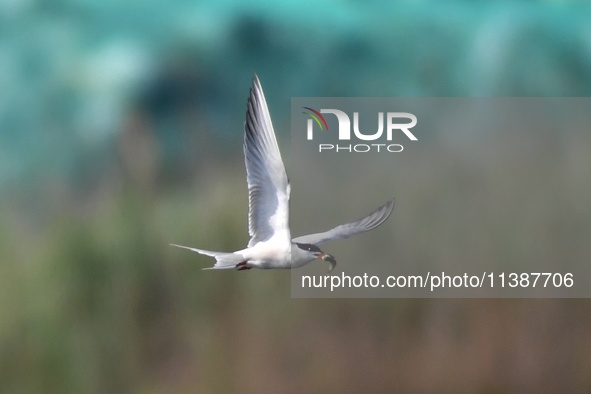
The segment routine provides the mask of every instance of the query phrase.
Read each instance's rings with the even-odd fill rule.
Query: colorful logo
[[[302,107],[305,109],[312,112],[303,112],[303,114],[305,114],[309,116],[317,123],[321,130],[324,130],[323,123],[326,128],[327,132],[328,131],[328,127],[327,123],[325,119],[321,113],[311,108],[307,107]]]
[[[388,151],[393,153],[400,152],[404,149],[402,145],[391,143],[401,131],[410,141],[417,141],[416,136],[410,131],[417,123],[417,118],[414,114],[406,112],[377,112],[377,118],[378,122],[377,131],[360,129],[359,118],[359,112],[347,113],[338,109],[330,109],[322,108],[318,111],[309,107],[301,107],[310,112],[302,112],[307,115],[306,124],[306,137],[308,141],[314,140],[314,121],[322,131],[328,131],[328,125],[323,114],[332,114],[338,123],[337,137],[339,141],[360,141],[365,143],[353,144],[341,144],[325,143],[328,137],[322,138],[323,142],[318,144],[319,153],[331,150],[335,152],[345,151],[350,152]]]

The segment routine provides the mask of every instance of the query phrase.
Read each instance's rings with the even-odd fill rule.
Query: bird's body
[[[176,245],[175,246],[187,249],[217,258],[216,264],[212,267],[205,269],[230,269],[234,268],[243,269],[257,268],[264,269],[285,269],[298,268],[317,258],[303,251],[294,242],[284,243],[272,238],[267,241],[262,241],[250,247],[230,253],[216,252]]]
[[[346,238],[373,229],[385,221],[393,210],[394,202],[390,201],[362,219],[336,227],[326,232],[299,237],[292,239],[289,226],[289,205],[290,187],[284,166],[277,143],[270,116],[259,79],[255,74],[249,98],[245,126],[244,149],[249,195],[249,234],[251,238],[246,248],[232,253],[217,252],[177,245],[172,245],[216,258],[216,264],[208,269],[233,269],[246,270],[251,268],[270,269],[287,269],[300,267],[316,259],[329,261],[331,271],[337,263],[334,257],[321,251],[317,245],[333,240]]]

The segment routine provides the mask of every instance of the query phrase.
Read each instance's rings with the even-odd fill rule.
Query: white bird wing
[[[301,243],[305,243],[317,245],[339,239],[344,239],[373,229],[382,224],[390,215],[394,207],[394,198],[368,215],[358,220],[338,226],[325,232],[312,234],[298,237],[293,239],[293,242]]]
[[[273,237],[278,237],[286,242],[290,243],[289,222],[289,183],[276,139],[267,105],[259,79],[255,73],[249,98],[245,124],[244,151],[249,193],[249,234],[251,238],[248,245],[250,247],[261,241],[265,241]]]

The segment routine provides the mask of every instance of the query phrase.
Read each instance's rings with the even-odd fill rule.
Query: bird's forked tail
[[[204,268],[202,269],[231,269],[236,268],[238,264],[244,261],[244,257],[240,254],[236,253],[218,252],[205,250],[178,245],[174,244],[169,245],[190,250],[197,253],[205,255],[214,257],[216,260],[215,266]]]

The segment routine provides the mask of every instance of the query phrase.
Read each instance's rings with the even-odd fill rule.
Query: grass
[[[242,173],[229,166],[201,171],[212,176],[189,187],[142,189],[137,186],[113,187],[97,204],[76,198],[37,217],[22,208],[27,204],[6,200],[0,229],[0,391],[13,393],[50,392],[280,392],[357,391],[384,392],[395,387],[406,392],[479,392],[552,391],[587,392],[591,387],[588,371],[591,366],[590,317],[588,300],[379,300],[291,300],[289,271],[203,272],[212,260],[167,246],[172,242],[223,250],[240,249],[246,242],[246,190]],[[390,229],[394,236],[397,259],[408,266],[436,258],[452,261],[480,258],[510,262],[525,259],[585,259],[590,231],[589,182],[581,182],[591,172],[588,158],[580,158],[575,168],[568,164],[582,139],[564,143],[562,155],[549,162],[541,155],[530,155],[531,161],[521,161],[519,149],[495,158],[484,168],[474,168],[476,161],[461,155],[435,156],[414,163],[413,170],[396,177],[399,202]],[[527,173],[528,188],[518,188]],[[310,216],[323,205],[310,205]],[[530,194],[518,195],[514,190],[528,190]],[[515,171],[515,163],[522,163],[521,171]]]

